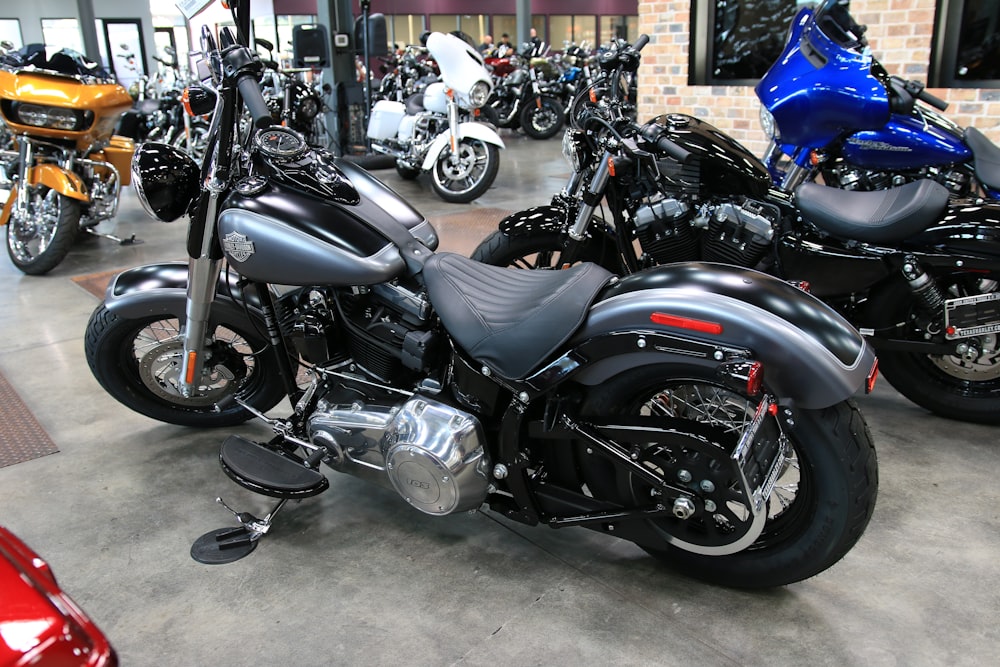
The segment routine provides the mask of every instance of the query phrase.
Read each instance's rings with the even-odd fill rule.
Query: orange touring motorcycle
[[[0,176],[10,190],[0,216],[0,225],[6,225],[7,250],[12,261],[24,274],[41,275],[56,267],[66,256],[81,230],[92,232],[95,225],[116,215],[121,187],[130,183],[129,165],[135,147],[131,139],[112,135],[119,119],[134,103],[127,91],[94,62],[71,50],[61,50],[47,59],[43,50],[30,53],[6,54],[0,67],[0,110],[5,126],[0,160],[5,173]]]

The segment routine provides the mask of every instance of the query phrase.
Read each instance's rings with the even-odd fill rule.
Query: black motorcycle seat
[[[478,362],[484,364],[501,377],[512,380],[523,379],[581,326],[594,299],[613,276],[597,264],[583,263],[561,271],[537,271],[505,268],[488,265],[451,253],[437,253],[426,262],[423,269],[424,280],[431,301],[445,327],[459,346]]]
[[[974,127],[966,127],[964,135],[965,142],[974,154],[974,167],[977,178],[986,186],[995,190],[1000,190],[1000,148]]]
[[[808,182],[795,190],[796,204],[803,218],[836,237],[871,243],[896,243],[916,235],[941,218],[948,204],[949,192],[945,187],[932,180],[920,180],[898,187],[875,191],[849,191]]]
[[[408,97],[404,102],[407,115],[417,115],[425,111],[424,102],[424,93],[417,93]]]

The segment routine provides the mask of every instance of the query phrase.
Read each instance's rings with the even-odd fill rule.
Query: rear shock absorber
[[[944,316],[945,297],[931,277],[922,268],[913,256],[906,256],[901,269],[903,276],[907,281],[920,307],[937,321]]]

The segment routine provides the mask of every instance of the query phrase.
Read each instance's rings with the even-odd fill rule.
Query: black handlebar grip
[[[683,164],[687,162],[691,157],[691,153],[687,150],[666,137],[661,136],[656,143],[657,149],[669,155]]]
[[[946,110],[949,105],[948,102],[929,93],[924,88],[917,96],[917,98],[942,111]]]
[[[263,97],[256,77],[251,74],[247,74],[238,80],[237,85],[239,91],[252,117],[254,126],[260,130],[272,124],[272,118],[266,102]]]
[[[647,45],[650,40],[648,34],[641,34],[633,45],[634,50],[640,51]]]

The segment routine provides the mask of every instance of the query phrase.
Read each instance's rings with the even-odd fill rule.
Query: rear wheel
[[[181,395],[179,382],[183,353],[183,344],[178,320],[168,315],[156,315],[135,319],[125,319],[110,311],[102,304],[93,313],[87,327],[85,339],[85,354],[94,377],[110,395],[131,409],[154,419],[183,426],[206,427],[230,426],[248,420],[253,415],[230,398],[237,397],[263,413],[276,405],[284,396],[276,364],[268,348],[267,342],[252,325],[231,323],[217,325],[211,332],[210,358],[206,363],[196,394],[190,397]]]
[[[1000,424],[1000,334],[993,332],[954,340],[955,350],[954,354],[932,355],[892,350],[878,350],[880,371],[896,390],[915,403],[943,417],[986,424]],[[900,282],[872,297],[871,312],[881,314],[884,322],[897,323],[892,329],[881,329],[878,333],[908,340],[925,341],[928,336],[942,338],[943,321],[923,316],[914,301],[913,293],[906,284]],[[1000,281],[978,275],[957,273],[949,276],[938,276],[935,282],[942,295],[947,299],[995,293],[1000,288]]]
[[[869,430],[857,407],[849,400],[821,410],[781,409],[781,417],[766,415],[750,453],[763,462],[762,476],[773,466],[778,476],[768,502],[756,516],[742,493],[730,458],[758,403],[720,384],[711,372],[697,367],[649,366],[627,371],[594,389],[583,406],[585,416],[639,416],[660,429],[669,424],[668,437],[656,443],[618,443],[633,450],[637,461],[675,487],[684,487],[684,494],[656,489],[641,477],[586,450],[589,445],[580,445],[577,457],[590,495],[630,507],[673,506],[674,513],[644,521],[648,536],[642,540],[644,550],[697,578],[732,587],[759,588],[784,585],[810,577],[838,562],[859,539],[870,519],[877,493],[877,461]],[[784,457],[777,453],[782,445],[787,447]]]
[[[23,272],[30,275],[38,275],[46,273],[55,267],[66,257],[78,235],[81,212],[80,203],[44,186],[30,187],[27,210],[21,214],[15,206],[7,227],[7,249],[12,262]]]
[[[432,184],[435,191],[443,200],[455,203],[467,203],[476,199],[488,190],[494,182],[499,169],[499,152],[496,146],[477,139],[467,137],[460,140],[457,151],[453,153],[449,148],[445,148],[438,157],[432,168]]]

